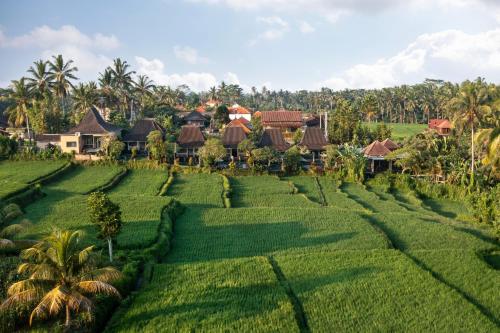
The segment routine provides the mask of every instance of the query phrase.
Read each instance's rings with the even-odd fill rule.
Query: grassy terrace
[[[22,189],[32,182],[38,179],[54,172],[64,166],[68,162],[62,161],[4,161],[0,163],[0,199],[5,197],[11,193]]]
[[[392,130],[392,139],[399,141],[403,141],[404,139],[419,133],[425,130],[429,126],[426,124],[408,124],[390,123],[386,123]],[[370,122],[364,122],[363,125],[367,126],[371,129],[375,129],[380,123]]]
[[[163,263],[154,267],[152,281],[138,294],[122,317],[107,329],[111,332],[156,331],[161,329],[188,331],[338,331],[357,332],[361,331],[498,332],[499,301],[494,288],[498,286],[499,273],[484,262],[477,253],[498,246],[482,233],[463,228],[460,224],[391,194],[369,190],[354,184],[339,184],[328,178],[292,177],[281,179],[274,177],[231,177],[233,209],[222,208],[222,183],[219,175],[178,175],[167,195],[177,198],[187,206],[187,210],[176,222],[173,248]]]
[[[73,229],[81,229],[86,231],[88,243],[96,243],[94,228],[88,218],[86,193],[107,183],[120,173],[123,169],[116,167],[100,167],[80,167],[63,176],[58,182],[52,183],[42,190],[48,194],[43,198],[26,207],[25,217],[34,222],[33,227],[27,230],[23,237],[28,238],[37,238],[48,232],[52,226]],[[168,205],[169,198],[155,196],[169,175],[165,172],[148,170],[131,170],[110,193],[110,198],[121,206],[124,227],[118,238],[118,246],[133,248],[149,245],[156,239],[162,206]]]

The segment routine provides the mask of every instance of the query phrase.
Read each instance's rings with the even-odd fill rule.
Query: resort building
[[[280,110],[276,111],[262,111],[261,121],[264,128],[272,128],[279,129],[282,133],[284,137],[287,141],[291,141],[296,130],[301,128],[303,125],[302,115],[300,111],[293,111]]]
[[[260,141],[259,146],[262,147],[270,147],[279,152],[285,152],[290,146],[285,140],[281,130],[278,128],[268,128],[265,129]]]
[[[228,108],[229,112],[229,119],[231,120],[238,119],[242,118],[248,120],[246,121],[251,121],[251,116],[252,118],[251,112],[247,109],[235,103],[232,107]]]
[[[313,161],[320,158],[321,153],[324,152],[325,148],[328,144],[328,142],[325,137],[324,133],[322,129],[318,127],[307,127],[301,140],[299,146],[307,148],[311,153]]]
[[[71,129],[66,133],[60,135],[60,144],[62,152],[67,153],[73,152],[77,154],[95,154],[100,150],[103,137],[112,136],[120,137],[122,129],[105,121],[100,114],[95,108],[91,108],[77,126]]]
[[[126,144],[126,148],[129,152],[136,146],[138,153],[146,153],[147,136],[153,131],[157,131],[161,132],[164,137],[166,133],[165,129],[155,120],[151,118],[146,118],[137,121],[133,127],[123,137],[122,141]]]
[[[208,120],[202,113],[195,111],[193,111],[183,117],[182,119],[185,125],[188,125],[195,126],[203,128],[207,125],[208,121]]]
[[[244,140],[247,139],[247,134],[242,127],[238,127],[226,127],[222,136],[222,144],[226,149],[229,157],[235,158],[239,157],[238,145]]]
[[[251,132],[250,124],[246,119],[242,118],[238,119],[235,119],[226,125],[226,128],[231,127],[238,127],[242,128],[245,133],[248,134]]]
[[[446,136],[450,134],[451,134],[452,125],[451,124],[449,120],[445,119],[430,119],[428,124],[428,128],[431,130],[435,130],[439,135]]]
[[[200,127],[191,125],[192,126],[182,126],[181,131],[176,143],[175,150],[175,156],[183,160],[183,161],[187,161],[190,157],[197,158],[198,154],[198,149],[204,145],[205,139],[200,129]]]
[[[388,170],[392,170],[392,160],[386,160],[386,156],[392,152],[381,142],[377,140],[369,145],[363,149],[364,156],[368,159],[368,172],[374,174],[372,173],[380,172]]]

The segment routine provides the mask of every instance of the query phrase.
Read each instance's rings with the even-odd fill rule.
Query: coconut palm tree
[[[155,87],[153,81],[149,79],[149,77],[145,75],[140,75],[137,77],[137,81],[135,84],[135,93],[137,96],[141,110],[140,111],[141,113],[144,112],[148,98],[152,96],[152,92],[154,87]]]
[[[123,61],[119,58],[114,59],[113,66],[109,68],[112,76],[112,80],[113,86],[116,90],[117,94],[119,97],[120,101],[119,105],[123,112],[126,118],[126,112],[129,106],[129,104],[131,89],[134,83],[132,76],[136,72],[129,70],[130,66],[127,61]]]
[[[52,316],[56,316],[63,311],[65,312],[65,327],[70,328],[72,314],[80,312],[86,312],[92,315],[93,303],[88,296],[98,294],[105,294],[120,297],[119,291],[109,283],[120,278],[122,273],[111,267],[97,269],[93,263],[93,246],[80,250],[78,245],[81,235],[81,231],[54,230],[50,235],[32,247],[23,251],[20,256],[27,261],[18,267],[18,274],[28,274],[27,279],[12,284],[7,291],[8,297],[0,307],[0,309],[11,308],[18,304],[28,304],[37,303],[36,307],[32,310],[29,321],[31,326],[35,318],[45,319]]]
[[[8,107],[4,112],[9,115],[9,119],[14,122],[15,126],[21,126],[24,124],[26,124],[28,136],[31,140],[30,126],[28,112],[28,110],[32,96],[32,93],[26,83],[26,79],[24,77],[19,80],[12,80],[9,88],[5,90],[4,97],[2,98],[12,101],[13,104]]]
[[[53,61],[49,63],[49,74],[53,80],[52,87],[56,96],[58,97],[63,110],[63,114],[67,113],[66,112],[66,103],[65,103],[67,95],[69,94],[70,88],[73,88],[73,85],[70,80],[75,80],[79,79],[73,74],[79,69],[73,65],[73,59],[65,62],[61,54],[57,56],[53,56]]]
[[[483,78],[478,78],[475,82],[467,81],[463,82],[460,88],[458,95],[450,101],[451,108],[455,111],[455,116],[452,123],[461,128],[469,126],[471,130],[471,177],[473,177],[475,162],[475,148],[474,144],[475,134],[475,123],[480,120],[483,114],[490,111],[490,107],[488,104],[490,100],[489,92]]]
[[[42,99],[45,93],[49,91],[52,86],[53,75],[49,71],[49,62],[47,61],[40,60],[34,62],[34,66],[30,66],[27,72],[31,74],[31,77],[26,78],[28,88],[34,92],[33,96],[38,99]]]
[[[97,89],[95,83],[91,83],[87,84],[80,83],[73,88],[72,100],[73,98],[73,109],[75,113],[75,122],[78,122],[85,113],[89,110],[96,104],[98,100]]]

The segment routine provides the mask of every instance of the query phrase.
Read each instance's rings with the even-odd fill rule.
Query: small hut
[[[185,161],[187,161],[190,157],[194,158],[198,158],[198,149],[204,145],[205,139],[199,127],[190,125],[192,126],[182,126],[180,134],[176,142],[175,152],[175,156]]]
[[[153,131],[158,131],[165,135],[166,131],[157,121],[151,118],[145,118],[137,121],[130,131],[124,136],[122,141],[126,144],[127,151],[130,151],[134,147],[136,147],[138,152],[145,153],[146,151],[147,136]]]
[[[278,152],[283,153],[289,148],[289,144],[285,140],[281,131],[279,128],[269,128],[264,131],[259,144],[260,147],[270,147]]]
[[[380,141],[376,140],[369,145],[363,149],[364,156],[368,159],[369,163],[369,172],[373,174],[373,173],[380,172],[388,170],[392,170],[392,160],[386,160],[385,158],[391,151]]]
[[[235,158],[239,157],[238,145],[247,138],[246,132],[240,127],[226,127],[223,134],[222,139],[223,146],[226,148],[229,157]]]
[[[314,161],[320,157],[321,153],[325,150],[325,146],[327,146],[328,142],[325,137],[322,129],[318,127],[307,127],[305,131],[301,141],[298,145],[307,148],[311,152],[313,160]]]

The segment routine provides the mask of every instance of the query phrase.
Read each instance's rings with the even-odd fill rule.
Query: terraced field
[[[176,222],[173,248],[162,264],[155,266],[152,281],[140,292],[120,318],[115,318],[106,331],[113,332],[131,331],[155,332],[159,330],[202,331],[306,331],[319,332],[335,331],[358,332],[362,331],[499,332],[499,303],[498,292],[500,274],[482,259],[480,253],[499,246],[488,235],[410,202],[400,200],[392,194],[370,190],[355,184],[340,184],[328,178],[292,177],[281,179],[272,176],[231,178],[233,208],[222,208],[222,183],[219,175],[178,175],[168,195],[179,198],[188,208]]]
[[[29,184],[62,168],[67,162],[63,161],[5,161],[0,163],[0,199],[5,197],[14,192],[21,190]]]

